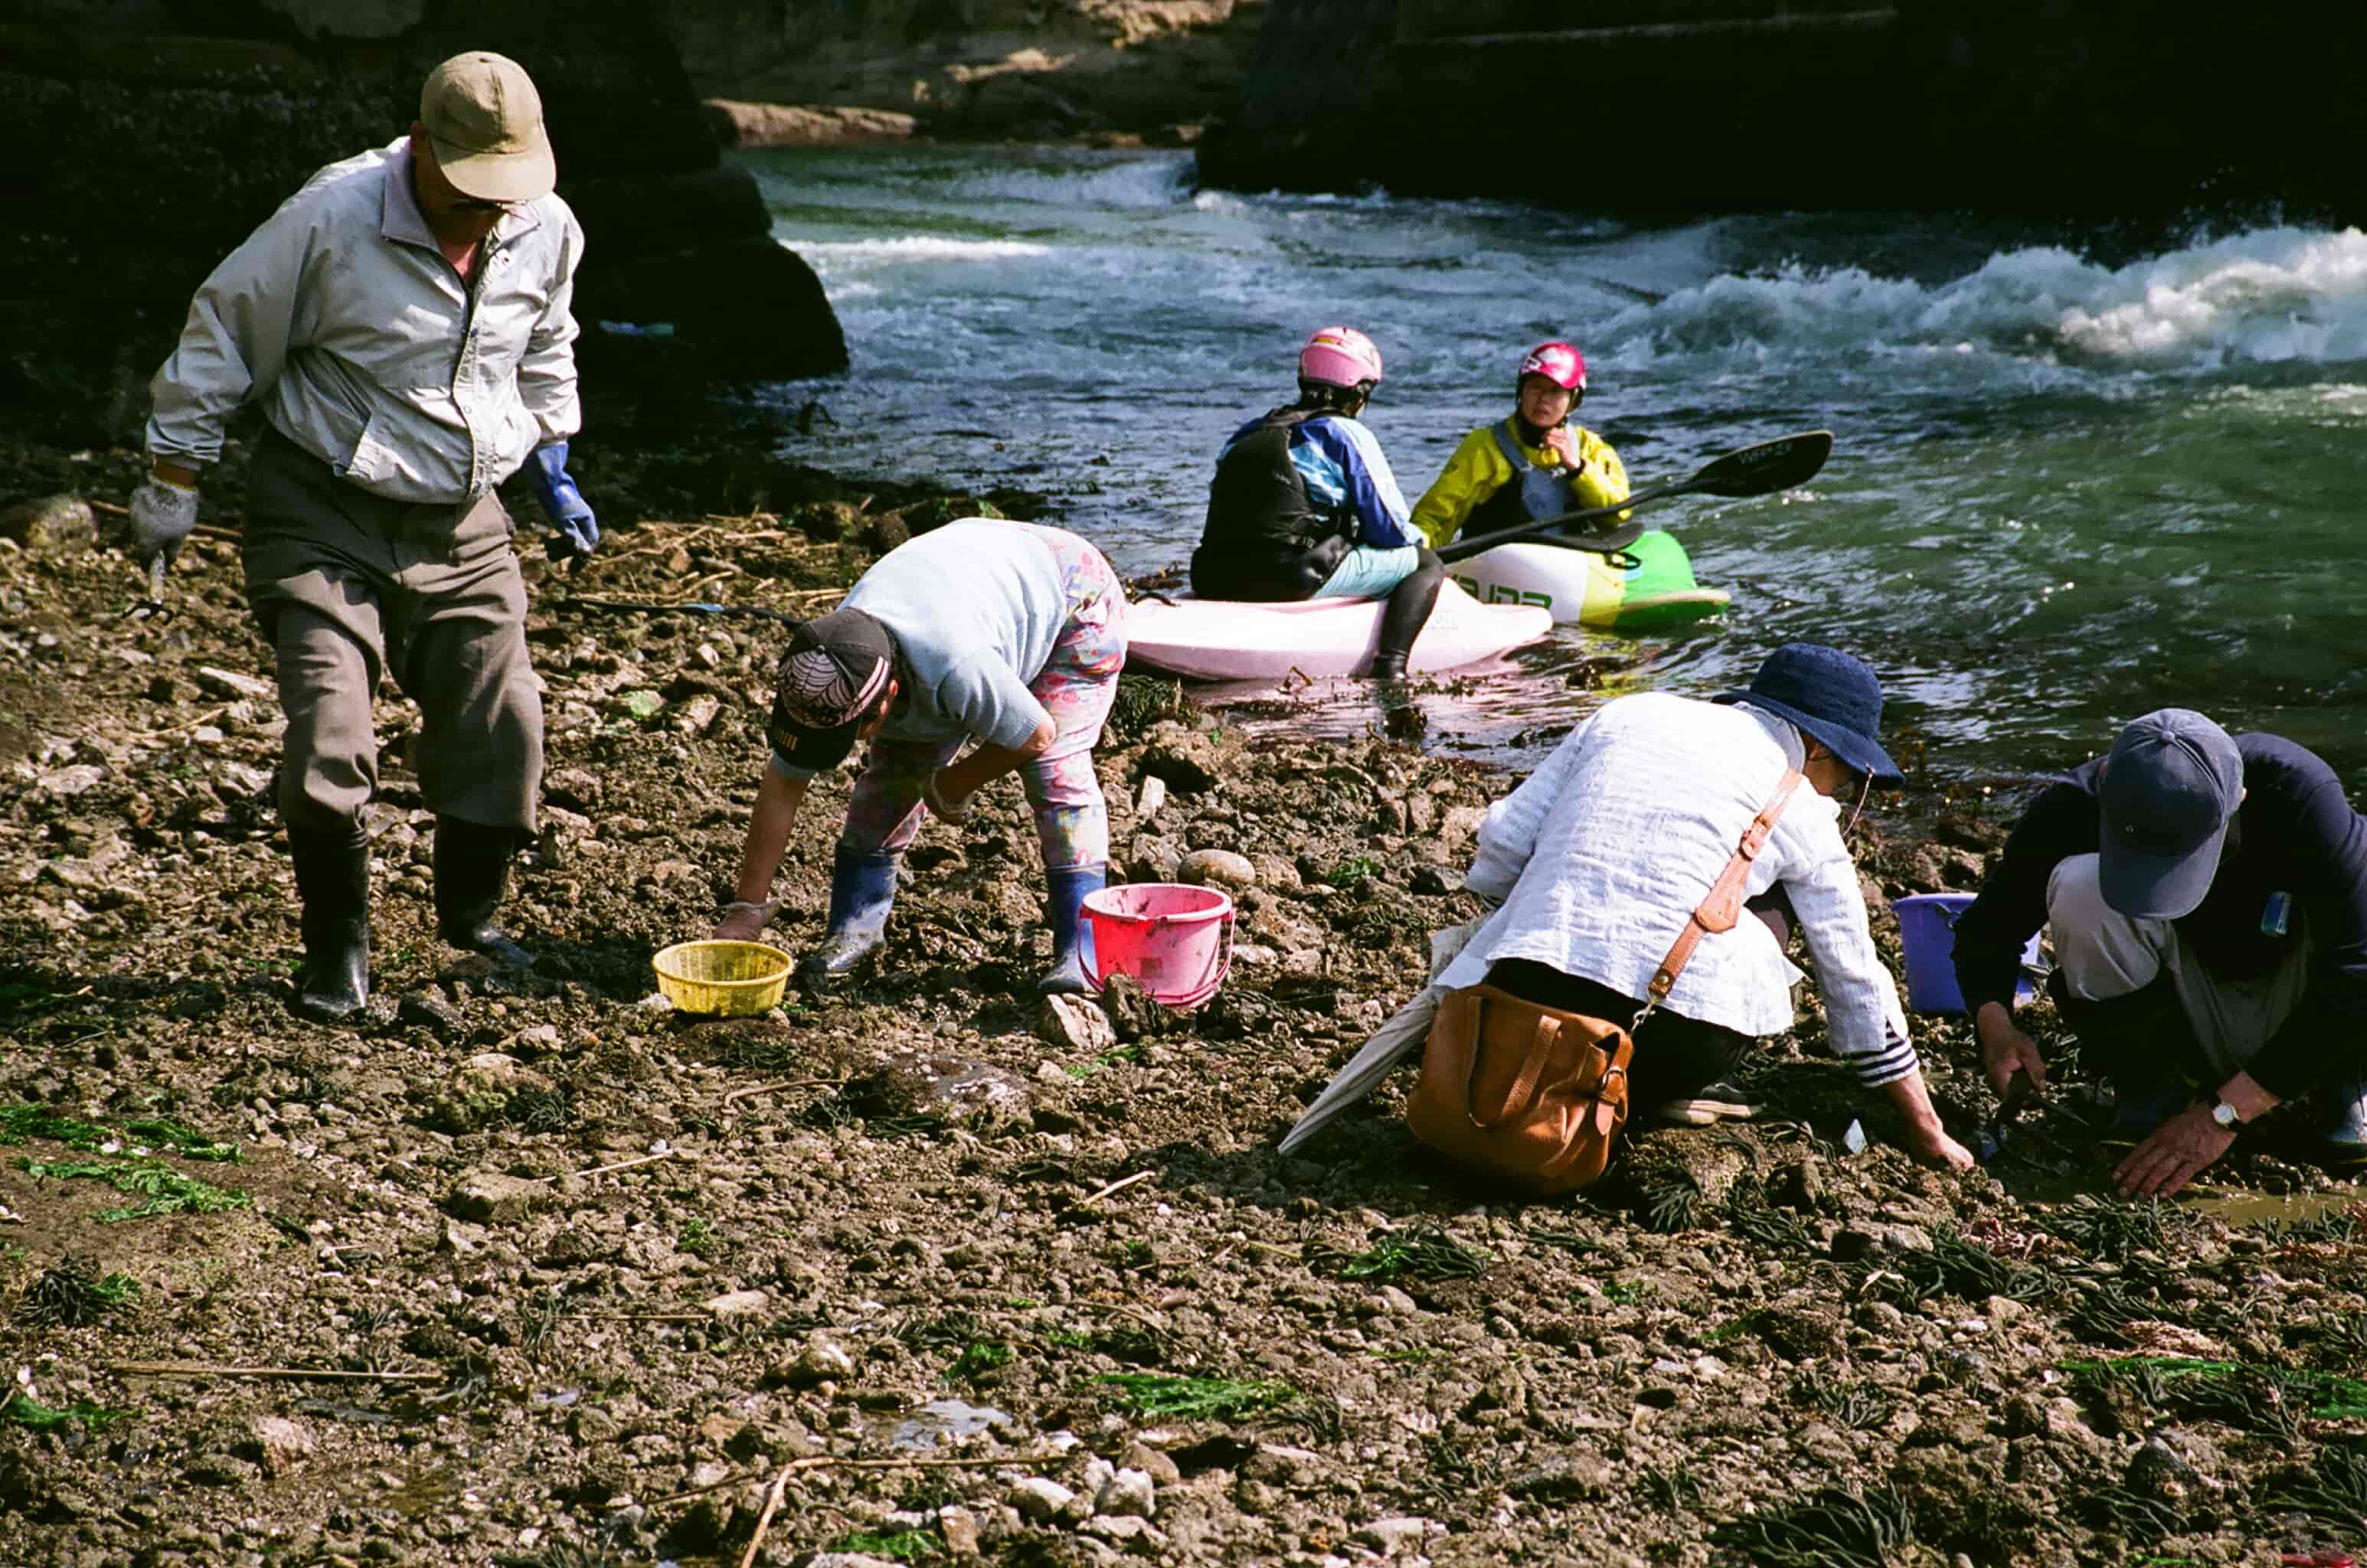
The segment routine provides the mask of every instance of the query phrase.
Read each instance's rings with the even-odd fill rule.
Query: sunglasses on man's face
[[[514,204],[486,199],[462,197],[457,198],[447,205],[447,210],[459,214],[505,216],[513,210]]]

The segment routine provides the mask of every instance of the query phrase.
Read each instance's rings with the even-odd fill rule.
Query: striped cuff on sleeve
[[[1886,1039],[1881,1050],[1874,1054],[1854,1057],[1853,1063],[1864,1087],[1878,1088],[1919,1071],[1920,1060],[1911,1042],[1904,1038],[1893,1036]]]

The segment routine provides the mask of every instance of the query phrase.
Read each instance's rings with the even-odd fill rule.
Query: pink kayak
[[[1148,597],[1130,604],[1126,628],[1130,660],[1187,677],[1213,680],[1279,679],[1295,671],[1312,679],[1359,674],[1367,669],[1376,647],[1384,600],[1330,599],[1273,604],[1201,600],[1179,595],[1171,600]],[[1552,612],[1531,606],[1482,604],[1450,581],[1442,588],[1435,608],[1411,650],[1408,671],[1417,674],[1451,669],[1489,659],[1550,634]]]

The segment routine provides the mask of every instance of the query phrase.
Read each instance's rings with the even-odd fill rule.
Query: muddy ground
[[[651,951],[705,931],[728,886],[758,769],[774,632],[753,624],[561,609],[568,592],[818,606],[903,529],[968,503],[694,449],[606,455],[583,479],[612,536],[572,581],[529,561],[550,724],[547,833],[517,879],[512,923],[543,955],[539,979],[510,986],[436,942],[427,902],[428,817],[402,756],[413,716],[388,692],[376,847],[378,1010],[362,1029],[315,1027],[287,1011],[297,916],[270,798],[278,720],[227,536],[201,538],[171,581],[172,619],[115,620],[137,589],[122,556],[74,541],[71,507],[0,559],[0,1339],[13,1383],[0,1418],[0,1564],[696,1564],[814,1561],[2045,1563],[2274,1562],[2276,1550],[2367,1542],[2367,1281],[2342,1187],[2255,1136],[2199,1208],[2112,1199],[2084,1143],[2096,1096],[2041,1007],[2065,1087],[1988,1169],[1953,1177],[1913,1166],[1821,1045],[1817,1009],[1750,1069],[1771,1118],[1748,1131],[1648,1131],[1587,1201],[1504,1202],[1428,1164],[1398,1116],[1407,1074],[1293,1160],[1273,1144],[1342,1058],[1422,981],[1428,932],[1473,913],[1457,886],[1478,810],[1508,780],[1394,745],[1242,744],[1156,681],[1131,683],[1101,764],[1127,872],[1163,877],[1190,852],[1234,851],[1253,871],[1231,983],[1190,1017],[1126,1002],[1053,1029],[1026,993],[1044,959],[1036,849],[1014,785],[961,829],[927,828],[880,966],[849,993],[738,1023],[688,1021],[650,1004]],[[1971,884],[1999,829],[1930,791],[1894,811],[1865,861],[1884,894]],[[821,781],[786,870],[776,938],[794,951],[817,934],[844,773]],[[12,491],[124,498],[131,456],[17,450]],[[1920,1030],[1935,1095],[1963,1136],[1990,1108],[1960,1024]],[[1134,804],[1153,773],[1168,798],[1147,820]]]

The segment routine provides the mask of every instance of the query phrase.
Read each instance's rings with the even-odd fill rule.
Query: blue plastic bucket
[[[1970,893],[1941,893],[1903,897],[1891,904],[1900,927],[1906,964],[1908,1010],[1923,1014],[1964,1014],[1966,1010],[1953,965],[1954,923],[1976,899]],[[2035,989],[2029,976],[2039,961],[2039,939],[2034,933],[2022,954],[2022,976],[2017,983],[2016,1005],[2034,998]]]

